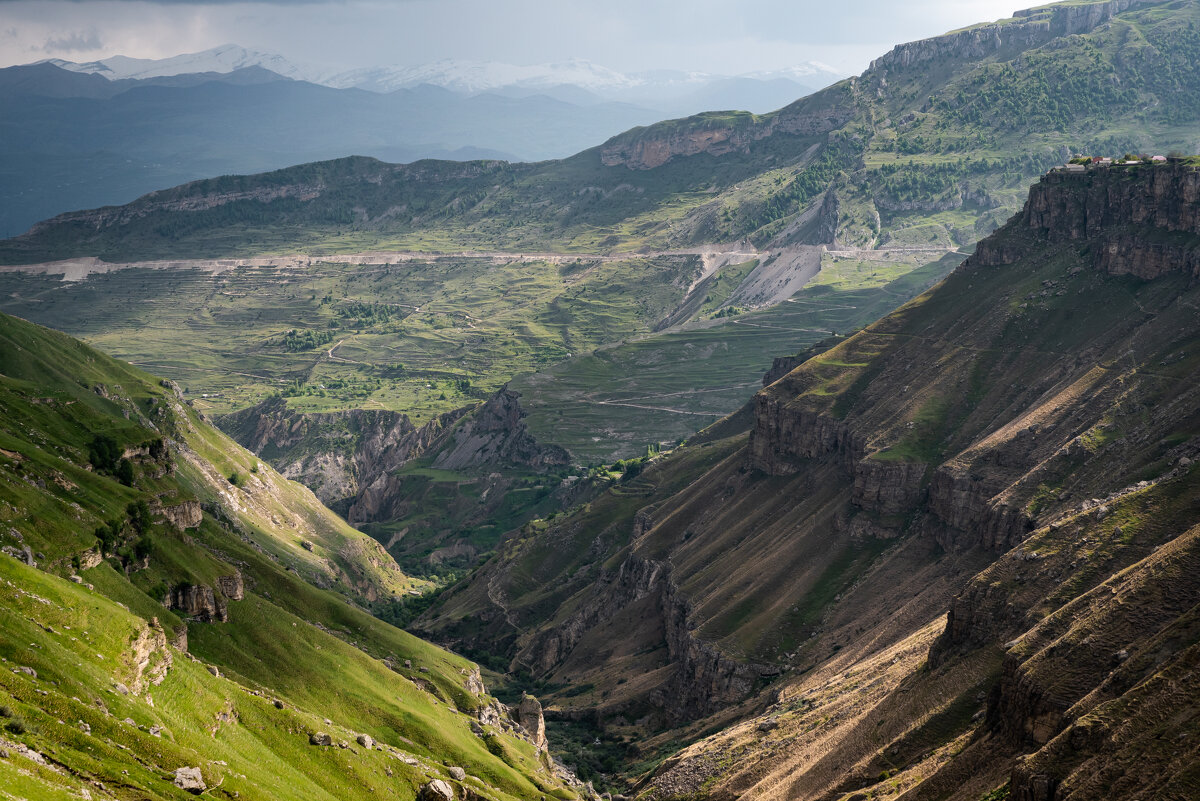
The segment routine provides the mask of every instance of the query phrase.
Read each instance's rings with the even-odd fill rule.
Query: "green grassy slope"
[[[6,316],[0,318],[0,511],[4,525],[0,563],[0,654],[9,666],[32,669],[2,672],[0,788],[19,798],[62,798],[88,788],[93,797],[183,797],[171,782],[176,767],[199,767],[212,794],[227,798],[343,798],[369,794],[410,800],[429,778],[447,778],[447,765],[462,766],[470,776],[464,783],[486,798],[573,797],[532,744],[495,725],[472,732],[477,711],[492,702],[471,683],[473,664],[371,617],[363,606],[389,601],[424,585],[403,575],[377,543],[338,520],[306,490],[279,477],[177,400],[171,388],[64,335]],[[229,619],[186,619],[213,606],[185,607],[175,593],[190,587],[206,589]],[[333,736],[333,747],[310,746],[309,735],[320,730]],[[378,749],[355,743],[360,732],[378,740]]]

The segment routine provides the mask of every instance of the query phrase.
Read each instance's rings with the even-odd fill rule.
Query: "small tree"
[[[123,457],[118,464],[115,475],[120,482],[126,486],[132,486],[134,482],[135,477],[133,465],[129,459]]]

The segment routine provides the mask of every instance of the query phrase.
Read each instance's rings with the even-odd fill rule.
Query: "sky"
[[[1021,6],[1019,0],[820,0],[444,0],[318,0],[261,2],[159,0],[0,0],[0,67],[54,57],[84,62],[118,54],[146,58],[161,58],[231,43],[280,54],[295,63],[335,69],[391,65],[415,65],[448,58],[530,64],[580,58],[623,72],[662,69],[692,70],[732,75],[818,60],[845,74],[860,73],[871,60],[901,42],[932,36],[974,23],[1006,17]]]

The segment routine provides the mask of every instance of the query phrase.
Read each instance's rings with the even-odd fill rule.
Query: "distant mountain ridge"
[[[625,73],[578,58],[557,62],[523,65],[492,61],[445,59],[418,65],[378,65],[341,70],[296,64],[277,54],[228,44],[203,51],[160,59],[143,59],[118,55],[96,61],[78,63],[60,59],[42,61],[72,72],[99,75],[111,80],[156,78],[195,73],[228,73],[254,66],[294,79],[340,89],[356,88],[383,93],[429,84],[461,94],[519,90],[552,90],[566,86],[585,90],[602,99],[632,102],[656,98],[662,106],[709,86],[736,79],[749,84],[788,81],[805,93],[815,91],[846,76],[834,68],[812,60],[780,69],[732,75],[680,70],[656,70]],[[754,111],[765,111],[796,99],[797,93],[787,99],[764,108],[736,107]]]
[[[735,77],[664,71],[626,75],[582,60],[532,66],[449,61],[420,66],[325,70],[297,65],[276,54],[226,44],[203,52],[155,60],[119,56],[83,63],[54,59],[0,70],[0,99],[7,111],[0,123],[0,236],[18,235],[34,222],[73,209],[127,202],[149,191],[195,179],[281,168],[299,163],[361,154],[399,163],[431,158],[462,160],[488,158],[522,161],[566,157],[631,127],[715,107],[766,111],[789,103],[840,77],[821,65],[801,64],[779,73]]]

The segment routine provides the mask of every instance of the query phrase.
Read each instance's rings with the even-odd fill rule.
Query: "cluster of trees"
[[[747,212],[739,233],[751,233],[797,212],[828,188],[839,173],[855,163],[863,146],[849,139],[843,139],[834,142],[823,150],[818,158],[794,174],[792,179],[781,185],[780,189],[767,197],[763,202]]]
[[[134,558],[141,559],[151,554],[152,546],[147,536],[152,524],[150,509],[145,500],[138,500],[127,505],[125,518],[111,520],[95,529],[94,534],[98,540],[102,556],[118,555],[127,561]],[[131,544],[126,541],[133,535],[137,535],[138,539]]]
[[[280,344],[289,352],[300,352],[314,349],[331,342],[333,338],[333,332],[308,329],[303,330],[291,329],[283,337]]]
[[[397,307],[382,303],[370,303],[358,301],[353,301],[339,307],[336,312],[338,316],[346,321],[345,326],[359,329],[383,325],[403,316],[402,312]]]
[[[96,435],[89,446],[89,462],[97,472],[111,475],[127,486],[132,486],[135,479],[135,474],[132,462],[128,459],[123,457],[123,450],[113,437],[105,435]]]

